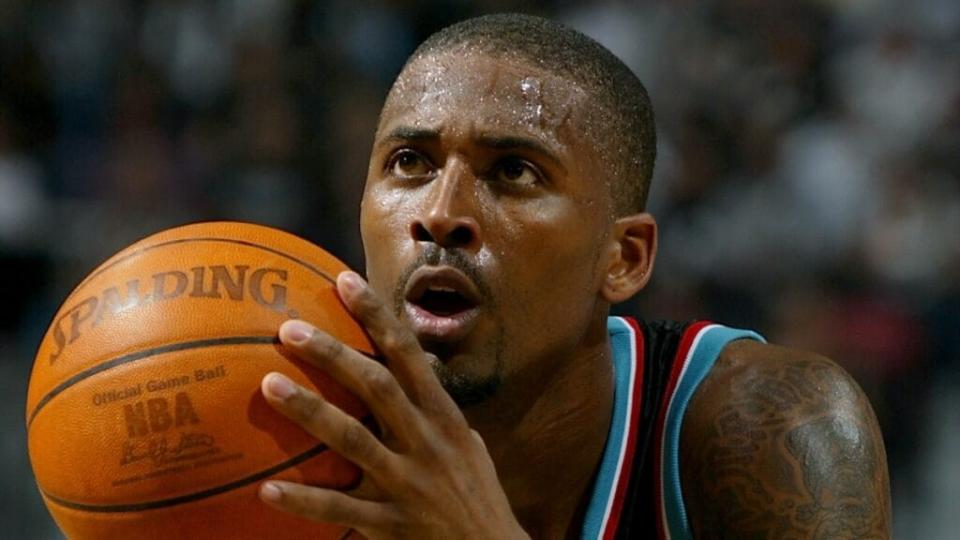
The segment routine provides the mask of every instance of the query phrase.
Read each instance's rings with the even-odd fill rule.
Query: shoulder
[[[726,345],[716,362],[696,393],[687,417],[705,415],[708,419],[714,416],[713,407],[720,404],[748,403],[763,410],[763,414],[779,413],[775,416],[784,422],[794,417],[827,413],[872,414],[869,403],[860,388],[848,373],[830,359],[813,353],[749,340],[737,340]],[[737,408],[736,413],[743,414],[760,411]]]
[[[690,402],[681,431],[681,478],[690,523],[698,538],[889,538],[889,492],[887,466],[880,430],[868,401],[855,381],[830,359],[811,353],[745,340],[728,344]]]

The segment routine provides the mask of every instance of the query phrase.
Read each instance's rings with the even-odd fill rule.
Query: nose
[[[442,172],[431,184],[427,202],[423,210],[411,223],[410,232],[413,239],[419,242],[431,242],[445,248],[459,248],[477,252],[482,242],[480,225],[476,217],[476,196],[471,186],[472,173],[464,163],[449,163]]]

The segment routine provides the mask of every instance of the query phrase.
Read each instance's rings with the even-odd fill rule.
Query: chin
[[[462,409],[481,404],[496,395],[500,388],[502,382],[498,372],[486,377],[475,377],[441,369],[437,373],[444,388],[458,406]]]
[[[423,343],[423,349],[437,357],[432,366],[443,387],[461,409],[482,403],[495,395],[499,391],[502,381],[502,372],[499,354],[489,354],[479,355],[462,350],[461,344],[439,343]]]

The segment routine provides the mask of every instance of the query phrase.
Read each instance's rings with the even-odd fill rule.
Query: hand
[[[382,538],[452,539],[461,538],[526,538],[510,507],[480,434],[470,428],[461,411],[442,387],[430,364],[430,355],[422,350],[412,333],[404,327],[357,274],[345,271],[338,276],[337,287],[345,306],[364,327],[386,360],[384,364],[360,354],[323,332],[300,321],[287,321],[280,329],[280,341],[294,353],[329,373],[334,379],[365,401],[380,427],[382,436],[379,440],[367,427],[317,394],[274,372],[263,378],[262,391],[269,404],[362,469],[365,477],[357,489],[347,492],[273,480],[261,485],[260,497],[270,505],[315,520],[349,526],[371,539]]]

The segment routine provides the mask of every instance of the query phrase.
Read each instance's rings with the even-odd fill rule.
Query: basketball
[[[192,224],[160,232],[122,250],[98,267],[67,297],[39,345],[29,384],[26,409],[29,455],[39,490],[52,516],[68,538],[338,538],[345,532],[336,526],[313,523],[266,506],[258,497],[259,484],[268,477],[327,487],[348,488],[360,481],[358,469],[272,409],[260,394],[260,379],[270,371],[282,372],[358,418],[367,415],[362,403],[316,368],[285,353],[276,336],[281,322],[294,317],[306,320],[367,355],[375,352],[364,332],[343,307],[335,290],[335,278],[346,266],[320,248],[291,234],[259,225],[229,222]]]

